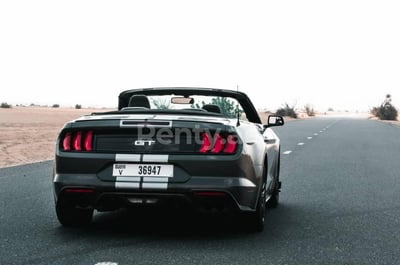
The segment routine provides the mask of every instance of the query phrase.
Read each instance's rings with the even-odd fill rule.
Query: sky
[[[99,107],[116,107],[118,94],[123,90],[147,87],[172,86],[189,86],[234,89],[239,85],[239,90],[248,94],[258,109],[274,110],[286,103],[300,109],[309,104],[321,112],[328,109],[368,111],[372,107],[380,104],[388,93],[392,95],[394,105],[400,108],[400,1],[372,0],[298,1],[218,1],[160,0],[132,1],[54,1],[4,1],[0,0],[0,101],[15,104],[59,104],[63,106],[81,105]]]

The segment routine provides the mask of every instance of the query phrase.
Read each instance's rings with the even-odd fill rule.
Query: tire
[[[266,207],[269,208],[277,208],[279,204],[279,197],[281,186],[281,182],[279,181],[280,169],[280,153],[279,151],[278,156],[279,158],[278,163],[276,175],[277,175],[277,179],[274,185],[274,189],[269,199],[266,203]]]
[[[269,208],[277,208],[279,205],[279,190],[275,190],[268,201],[266,203],[266,207]]]
[[[257,204],[256,211],[247,214],[247,224],[249,228],[250,232],[261,232],[264,230],[265,222],[265,216],[266,208],[265,199],[266,193],[265,189],[265,185],[264,183],[263,189],[260,193]]]
[[[91,223],[93,215],[93,209],[89,210],[76,208],[72,206],[61,206],[57,205],[56,207],[56,211],[57,217],[59,221],[63,226],[68,227],[80,227],[89,225]]]

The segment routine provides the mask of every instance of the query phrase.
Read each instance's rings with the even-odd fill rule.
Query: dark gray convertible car
[[[65,226],[87,225],[91,222],[94,210],[101,211],[108,211],[140,205],[189,206],[193,208],[231,210],[239,212],[250,229],[260,232],[264,227],[265,208],[278,206],[281,183],[279,179],[280,159],[280,140],[269,127],[284,125],[283,117],[274,115],[268,116],[268,123],[263,125],[255,108],[246,94],[236,91],[205,88],[147,88],[123,91],[119,96],[118,110],[109,112],[93,113],[67,123],[61,131],[57,140],[54,166],[53,183],[57,217],[61,224]]]

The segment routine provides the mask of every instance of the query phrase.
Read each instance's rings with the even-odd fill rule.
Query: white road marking
[[[301,142],[297,144],[299,145],[300,146],[304,145],[305,144]]]
[[[320,132],[321,133],[323,133],[322,129]]]
[[[310,140],[314,137],[307,137],[308,140]]]
[[[314,133],[315,136],[318,136],[318,133]]]
[[[94,265],[118,265],[118,263],[112,262],[99,262]]]
[[[287,155],[291,153],[293,151],[288,150],[288,151],[283,152],[284,155]]]

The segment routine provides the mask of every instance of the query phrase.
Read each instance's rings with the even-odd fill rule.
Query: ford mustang
[[[57,138],[53,174],[53,187],[56,213],[60,223],[65,226],[79,226],[91,224],[94,211],[109,211],[141,205],[184,206],[204,209],[231,210],[243,216],[247,227],[255,231],[263,231],[266,207],[274,207],[278,206],[281,183],[279,178],[280,160],[280,140],[270,127],[284,125],[283,117],[275,115],[270,115],[266,124],[262,123],[254,106],[246,94],[238,91],[207,88],[180,88],[148,88],[123,91],[119,94],[118,110],[86,115],[65,124]]]

